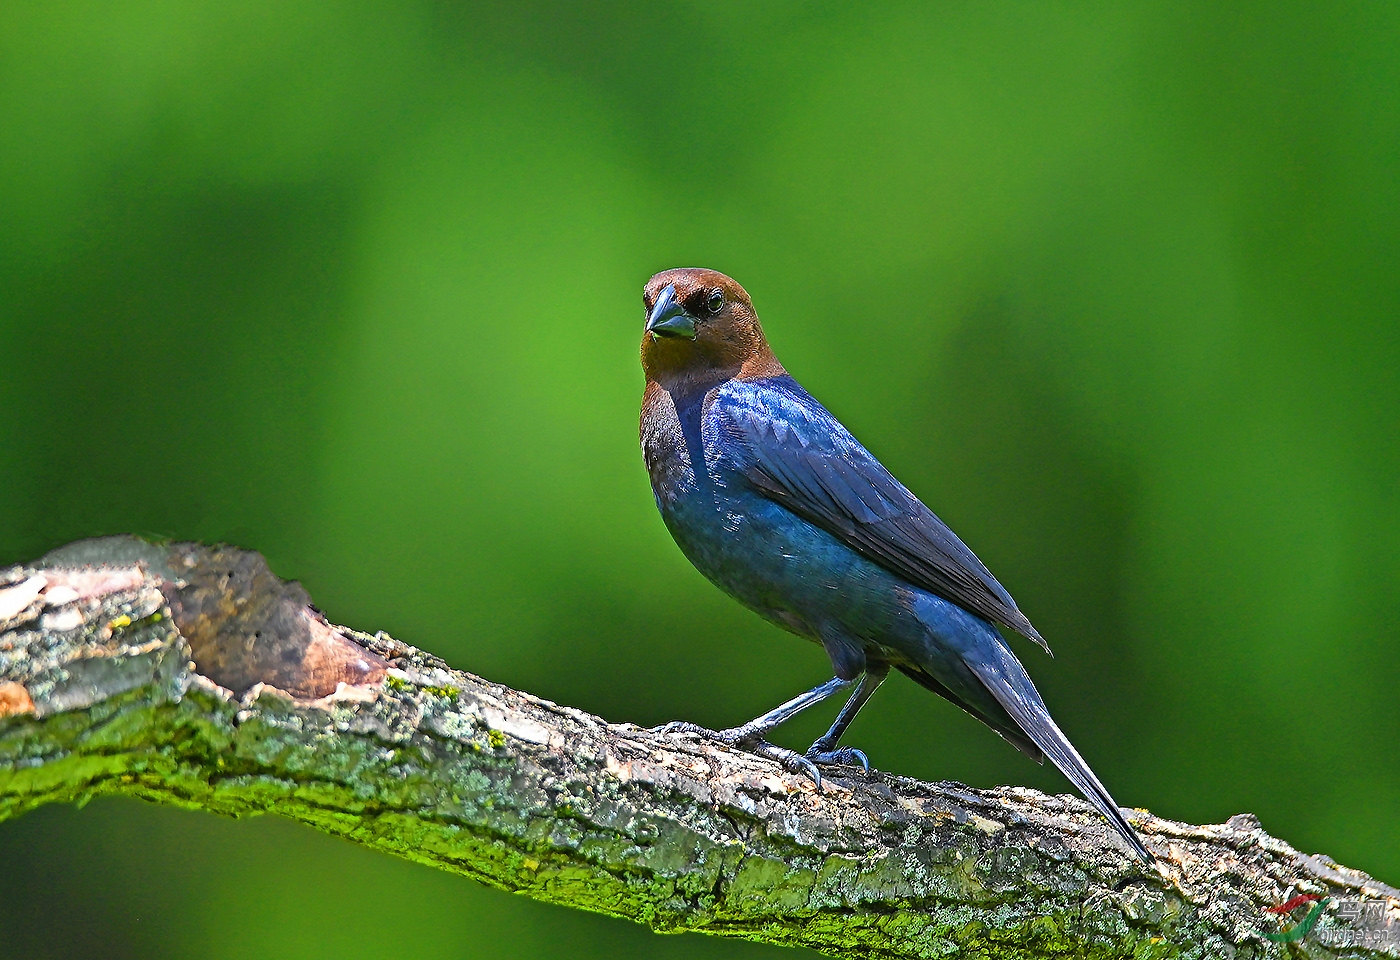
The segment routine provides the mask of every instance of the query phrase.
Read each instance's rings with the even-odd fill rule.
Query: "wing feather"
[[[864,556],[911,583],[955,603],[985,619],[1022,633],[1049,651],[1048,646],[1004,588],[953,531],[884,468],[826,409],[788,375],[748,381],[731,380],[718,391],[708,413],[725,436],[737,442],[736,467],[756,490],[833,535]]]

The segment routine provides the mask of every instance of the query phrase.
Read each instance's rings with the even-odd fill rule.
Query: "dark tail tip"
[[[1139,834],[1121,813],[1115,809],[1118,814],[1117,818],[1109,818],[1118,831],[1127,842],[1138,859],[1146,865],[1153,866],[1158,860],[1145,845]]]

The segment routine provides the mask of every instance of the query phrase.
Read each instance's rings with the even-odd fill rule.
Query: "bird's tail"
[[[971,658],[967,664],[1021,729],[1075,786],[1109,821],[1144,862],[1151,863],[1154,859],[1106,789],[1054,721],[1023,667],[1004,643],[994,643],[999,654],[987,659]]]

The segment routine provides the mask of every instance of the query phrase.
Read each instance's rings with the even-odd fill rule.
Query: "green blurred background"
[[[1400,591],[1400,7],[1395,4],[990,4],[672,3],[573,5],[421,2],[55,3],[0,4],[0,562],[22,561],[75,538],[128,531],[259,548],[339,622],[392,632],[466,669],[620,721],[735,723],[828,676],[824,655],[741,610],[690,569],[656,516],[636,445],[642,283],[656,269],[713,265],[746,284],[787,367],[974,547],[1052,642],[1057,660],[1017,646],[1061,723],[1121,802],[1197,823],[1248,810],[1291,843],[1400,882],[1400,714],[1395,601]],[[660,938],[630,924],[524,901],[265,817],[240,822],[104,799],[83,809],[48,807],[0,827],[0,934],[10,955],[32,957],[752,957],[778,949],[695,936]],[[1070,789],[946,703],[896,678],[851,731],[878,767],[920,777]],[[795,722],[783,741],[804,748],[830,713]]]

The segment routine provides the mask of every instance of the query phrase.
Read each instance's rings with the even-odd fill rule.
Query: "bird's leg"
[[[766,734],[802,711],[827,699],[837,692],[849,686],[853,682],[836,677],[784,703],[762,715],[738,727],[721,732],[736,737],[736,744],[756,742],[764,738]]]
[[[739,726],[719,731],[713,731],[687,721],[673,721],[651,729],[657,732],[664,733],[690,733],[705,736],[740,748],[753,746],[762,740],[767,733],[803,710],[825,700],[854,681],[837,677],[799,695],[758,717]]]
[[[792,772],[806,772],[821,787],[821,775],[815,764],[802,754],[767,742],[765,738],[767,733],[803,710],[827,699],[840,690],[850,686],[853,681],[836,677],[792,699],[740,726],[719,731],[714,731],[686,721],[675,721],[653,728],[658,733],[691,733],[776,760]]]
[[[889,664],[870,662],[857,687],[842,708],[829,730],[813,744],[806,753],[806,758],[814,764],[860,764],[867,774],[870,770],[869,760],[862,751],[852,747],[837,747],[839,740],[862,707],[889,674]]]

